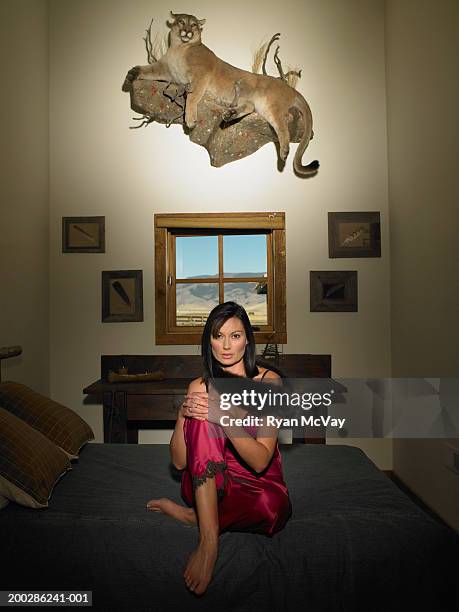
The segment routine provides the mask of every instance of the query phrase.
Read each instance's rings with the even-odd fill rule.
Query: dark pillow
[[[0,497],[13,501],[19,504],[33,508],[40,508],[47,507],[51,493],[56,483],[63,474],[72,469],[68,456],[46,437],[23,421],[4,409],[0,407]]]
[[[25,385],[13,382],[0,383],[0,406],[12,413],[43,434],[58,446],[72,459],[77,459],[81,447],[90,440],[94,440],[94,434],[90,426],[74,411],[34,391]]]

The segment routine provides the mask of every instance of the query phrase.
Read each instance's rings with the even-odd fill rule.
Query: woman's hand
[[[222,417],[228,417],[231,419],[242,419],[249,414],[247,410],[239,406],[230,405],[232,406],[228,409],[222,409],[218,401],[211,400],[208,415],[208,421],[223,426],[221,421]]]
[[[208,394],[204,392],[193,392],[186,395],[183,403],[180,409],[179,414],[184,417],[194,418],[198,420],[208,420]]]

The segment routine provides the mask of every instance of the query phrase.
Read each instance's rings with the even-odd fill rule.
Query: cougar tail
[[[312,124],[312,116],[310,108],[308,104],[301,94],[297,94],[294,105],[300,112],[303,118],[304,130],[303,136],[297,148],[293,163],[293,167],[296,174],[301,177],[310,177],[318,173],[319,165],[318,160],[314,160],[309,164],[305,166],[302,165],[302,157],[313,135]]]

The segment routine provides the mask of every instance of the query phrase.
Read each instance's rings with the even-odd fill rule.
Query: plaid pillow
[[[13,382],[0,383],[0,406],[24,421],[47,437],[58,446],[72,459],[77,459],[81,447],[90,440],[94,440],[94,434],[90,426],[74,411],[34,391],[25,385]]]
[[[0,408],[0,496],[25,506],[33,508],[40,508],[47,507],[51,493],[56,483],[63,474],[72,469],[68,456],[46,437],[23,421],[4,409]]]

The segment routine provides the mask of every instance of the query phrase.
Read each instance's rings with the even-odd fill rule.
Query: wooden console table
[[[103,405],[104,443],[138,443],[138,429],[174,428],[177,414],[191,380],[202,374],[201,356],[187,355],[180,356],[176,355],[102,355],[101,360],[101,378],[83,389],[83,393],[98,398]],[[289,378],[331,378],[331,355],[288,354],[262,362],[277,367]],[[111,369],[116,372],[123,366],[128,368],[129,373],[141,373],[161,370],[166,376],[165,380],[149,382],[108,383],[108,374]],[[325,430],[322,437],[309,437],[302,427],[300,432],[293,431],[294,442],[325,443]]]

